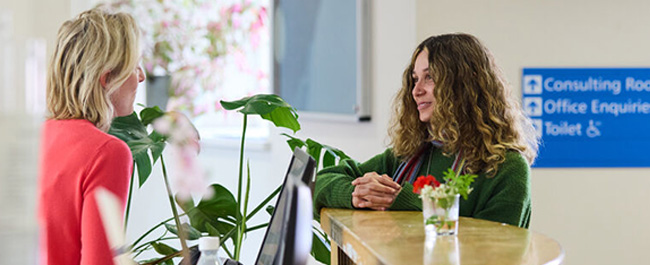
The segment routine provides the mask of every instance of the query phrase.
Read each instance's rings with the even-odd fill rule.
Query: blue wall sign
[[[526,112],[532,119],[538,134],[542,139],[539,156],[534,166],[539,167],[650,167],[650,68],[524,68],[522,80],[522,105]]]

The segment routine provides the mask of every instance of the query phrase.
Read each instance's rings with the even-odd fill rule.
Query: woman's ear
[[[108,89],[107,84],[109,81],[109,79],[110,71],[105,71],[100,77],[100,84],[104,89]]]

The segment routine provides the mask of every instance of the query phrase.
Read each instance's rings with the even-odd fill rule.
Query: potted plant
[[[139,264],[173,264],[173,259],[182,256],[189,260],[192,250],[196,251],[196,246],[188,246],[186,240],[195,240],[203,236],[219,236],[222,247],[231,259],[239,260],[242,246],[246,233],[265,228],[269,223],[248,225],[250,218],[260,212],[278,193],[281,187],[277,188],[253,209],[249,210],[250,165],[246,166],[247,170],[244,176],[244,149],[248,115],[257,115],[279,127],[287,128],[295,132],[301,129],[295,109],[275,95],[257,95],[230,102],[220,102],[225,110],[236,110],[243,114],[244,121],[241,138],[237,196],[221,185],[217,184],[210,185],[212,197],[201,199],[198,203],[183,194],[173,194],[163,153],[166,146],[178,148],[188,156],[196,155],[198,134],[187,117],[175,112],[164,112],[159,107],[146,108],[141,111],[139,117],[135,112],[129,116],[116,118],[113,122],[110,133],[125,141],[132,152],[140,187],[147,181],[156,162],[160,161],[171,210],[173,216],[156,225],[137,239],[131,246],[135,259],[145,251],[152,249],[163,256],[149,260],[140,260]],[[338,149],[319,143],[311,139],[302,140],[286,134],[289,138],[288,143],[290,147],[305,147],[314,158],[325,166],[333,165],[337,159],[343,159],[348,157]],[[312,255],[321,262],[329,264],[329,240],[320,230],[315,229],[312,250]],[[135,172],[131,180],[126,215],[128,221],[135,177]],[[164,227],[163,233],[155,239],[143,242],[146,237]],[[181,250],[176,249],[163,242],[170,240],[180,240]],[[189,219],[190,223],[181,223],[180,217],[186,215]],[[231,242],[232,250],[222,243]],[[272,211],[272,207],[266,207],[267,211]],[[186,171],[197,173],[190,168]],[[190,172],[189,177],[195,177]],[[149,125],[154,128],[148,130]]]

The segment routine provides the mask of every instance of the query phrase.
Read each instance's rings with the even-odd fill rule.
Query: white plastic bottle
[[[218,237],[200,237],[199,240],[199,250],[201,253],[197,263],[197,265],[222,265],[222,264],[217,254],[218,252],[220,242]]]

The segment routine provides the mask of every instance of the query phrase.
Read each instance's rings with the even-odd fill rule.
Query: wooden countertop
[[[561,264],[564,258],[564,252],[561,246],[553,239],[527,229],[499,223],[477,219],[461,217],[458,236],[430,237],[425,236],[421,211],[375,211],[340,209],[326,209],[321,210],[321,227],[332,239],[332,264],[338,264],[337,259],[349,259],[357,264],[371,265],[376,264],[511,264]],[[340,248],[346,257],[342,257],[337,248]]]

